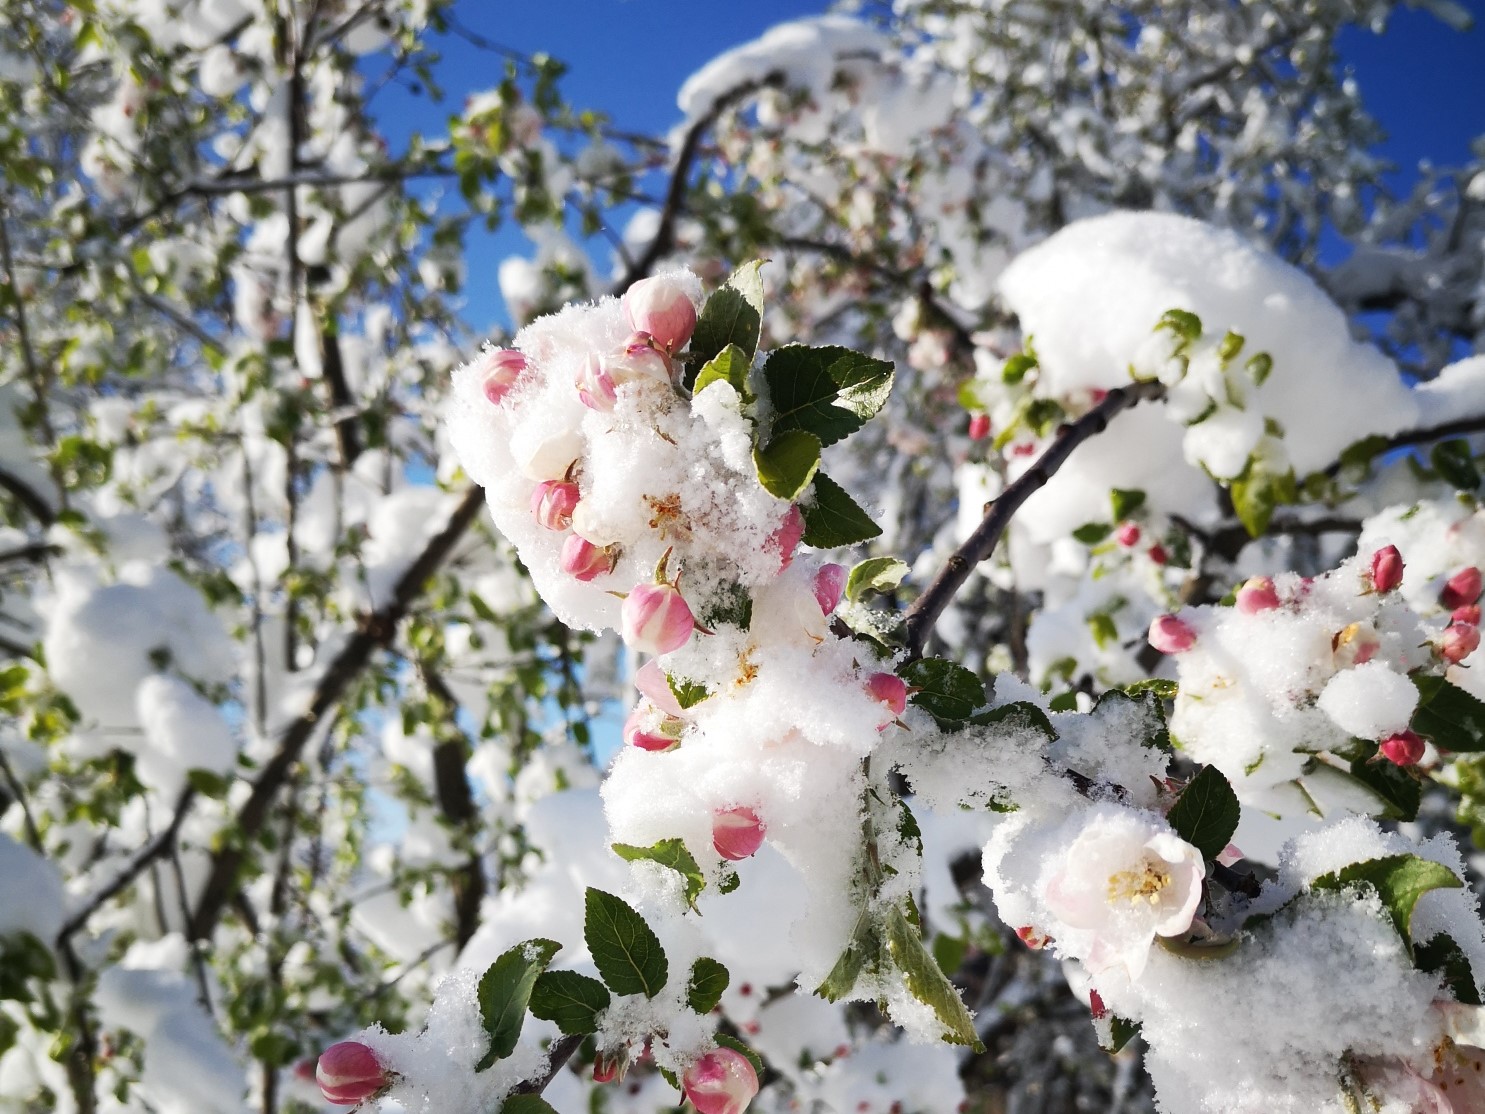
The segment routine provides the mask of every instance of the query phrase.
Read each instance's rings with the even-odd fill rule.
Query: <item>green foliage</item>
[[[867,559],[854,566],[848,574],[844,590],[845,597],[853,603],[868,592],[887,592],[897,587],[909,571],[909,565],[895,557],[877,557]]]
[[[893,365],[845,348],[787,345],[771,352],[762,367],[772,407],[771,438],[794,429],[813,434],[826,447],[859,430],[884,405],[893,384]]]
[[[705,879],[698,864],[681,839],[669,838],[660,841],[650,847],[642,847],[621,843],[612,844],[612,850],[627,862],[650,861],[676,871],[685,882],[685,900],[692,909],[696,909],[696,901],[705,886]]]
[[[927,711],[941,722],[966,721],[985,704],[985,685],[974,673],[952,661],[940,658],[924,658],[909,663],[899,673],[914,691],[909,698],[912,704]]]
[[[533,939],[517,944],[500,955],[482,976],[477,992],[482,1022],[490,1042],[488,1050],[476,1065],[476,1071],[485,1071],[498,1060],[508,1056],[515,1050],[536,981],[562,946],[558,942],[544,939]]]
[[[687,1001],[689,1008],[701,1016],[710,1013],[718,1004],[730,981],[730,976],[726,967],[714,959],[704,956],[697,959],[693,965],[687,985]]]
[[[735,347],[740,356],[729,359],[728,370],[724,377],[735,385],[733,360],[737,360],[745,381],[746,371],[756,353],[760,337],[764,298],[760,260],[747,263],[732,274],[724,285],[708,298],[700,314],[691,339],[688,358],[692,367],[703,369],[729,346]],[[698,391],[705,387],[697,374],[694,381],[694,389]],[[746,393],[739,387],[739,394]]]
[[[1411,677],[1419,693],[1419,702],[1412,719],[1412,728],[1418,733],[1433,740],[1438,747],[1458,753],[1470,753],[1485,750],[1485,703],[1443,677],[1418,673]]]
[[[801,541],[813,547],[825,549],[851,545],[877,537],[882,532],[868,514],[838,484],[823,473],[815,474],[810,498],[801,505],[805,528]]]
[[[607,986],[616,994],[627,995],[642,994],[652,999],[665,985],[669,972],[668,961],[658,939],[639,913],[621,899],[591,886],[585,896],[585,939],[594,963]]]
[[[768,492],[778,498],[792,502],[800,497],[813,479],[820,465],[821,442],[815,435],[800,429],[791,429],[774,435],[766,445],[755,446],[753,454],[755,468],[760,482]]]
[[[596,979],[571,971],[547,971],[537,979],[530,998],[530,1010],[533,1016],[556,1023],[564,1035],[594,1033],[598,1027],[598,1015],[609,1006],[612,999],[608,989]]]
[[[978,1051],[983,1050],[970,1015],[957,991],[939,967],[933,956],[924,945],[919,930],[909,923],[901,908],[895,905],[888,910],[885,919],[886,945],[892,959],[905,978],[909,991],[919,1000],[931,1007],[945,1030],[945,1040],[949,1043],[969,1046]]]
[[[1241,817],[1241,805],[1227,780],[1215,766],[1206,766],[1189,782],[1167,815],[1167,821],[1182,838],[1196,848],[1208,862],[1213,862],[1231,840]]]
[[[1350,865],[1337,872],[1332,872],[1315,879],[1310,888],[1318,890],[1364,889],[1374,891],[1380,899],[1410,955],[1413,951],[1411,921],[1417,901],[1426,893],[1434,889],[1461,888],[1464,884],[1450,869],[1438,863],[1410,854],[1397,854]]]

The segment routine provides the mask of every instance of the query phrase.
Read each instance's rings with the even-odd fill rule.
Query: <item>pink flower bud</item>
[[[1250,615],[1279,608],[1280,604],[1272,579],[1268,577],[1255,577],[1250,579],[1241,586],[1236,594],[1236,607],[1240,612]]]
[[[1474,625],[1479,625],[1481,617],[1481,608],[1475,604],[1454,609],[1451,616],[1451,623],[1464,623]]]
[[[1374,591],[1384,593],[1396,589],[1402,582],[1404,571],[1404,564],[1402,556],[1396,546],[1389,545],[1373,553],[1370,564],[1370,578]]]
[[[1149,645],[1164,654],[1178,654],[1188,650],[1196,643],[1196,635],[1193,629],[1185,622],[1173,615],[1163,615],[1156,618],[1151,624],[1148,634]]]
[[[751,857],[763,843],[766,827],[751,808],[738,807],[714,812],[713,824],[713,844],[715,849],[725,860],[736,861]]]
[[[1168,554],[1165,548],[1158,543],[1151,546],[1148,552],[1148,556],[1153,563],[1160,566],[1164,566],[1168,560]]]
[[[759,1091],[758,1076],[748,1058],[728,1047],[719,1047],[701,1057],[686,1070],[682,1078],[683,1092],[701,1114],[742,1114]]]
[[[617,388],[614,380],[605,368],[603,361],[597,354],[590,352],[585,358],[575,378],[575,384],[580,401],[588,408],[602,412],[612,412],[617,400]]]
[[[686,344],[695,328],[697,317],[695,306],[679,281],[669,276],[657,276],[638,281],[622,297],[622,308],[631,327],[636,331],[649,334],[666,351],[673,353]]]
[[[391,1075],[368,1046],[357,1041],[345,1041],[334,1044],[319,1056],[316,1072],[316,1080],[326,1100],[336,1105],[356,1105],[369,1099],[388,1086],[391,1081]]]
[[[796,549],[803,535],[805,526],[802,512],[797,505],[791,503],[779,524],[764,541],[764,549],[768,552],[779,554],[780,560],[779,572],[785,571],[790,565]]]
[[[816,572],[813,583],[814,596],[824,615],[830,615],[840,603],[848,574],[844,566],[832,562],[820,567]]]
[[[981,413],[971,416],[968,427],[968,435],[971,440],[982,440],[991,434],[991,423],[988,415]]]
[[[488,400],[493,404],[499,405],[518,382],[529,366],[525,356],[520,352],[512,349],[492,349],[482,357],[481,369],[484,376],[483,389]]]
[[[684,717],[684,712],[671,689],[667,675],[657,661],[650,660],[636,672],[634,683],[639,692],[665,714],[679,718]]]
[[[614,559],[608,550],[594,545],[575,533],[564,540],[559,559],[561,570],[580,581],[587,582],[613,571]]]
[[[1394,764],[1403,767],[1415,765],[1423,756],[1425,747],[1424,741],[1415,733],[1408,729],[1384,738],[1379,745],[1379,753]]]
[[[654,346],[653,338],[644,333],[635,333],[620,352],[605,359],[604,368],[616,384],[647,380],[652,380],[667,385],[672,384],[672,364],[664,353]]]
[[[533,491],[531,499],[531,511],[538,524],[550,530],[567,530],[571,525],[573,511],[580,498],[579,486],[573,482],[548,480],[538,484]]]
[[[1463,569],[1449,579],[1439,597],[1440,602],[1445,608],[1453,609],[1473,604],[1479,599],[1482,589],[1482,575],[1478,568],[1471,566]]]
[[[596,1056],[593,1068],[593,1082],[600,1084],[608,1084],[621,1076],[620,1068],[623,1057],[618,1053],[600,1051]]]
[[[1096,989],[1090,989],[1089,994],[1089,1002],[1091,1015],[1094,1020],[1101,1020],[1107,1016],[1109,1011],[1100,994]]]
[[[659,711],[653,703],[646,700],[640,702],[627,718],[623,728],[623,738],[626,744],[651,752],[666,752],[679,746],[681,730],[684,726],[680,720],[672,720]]]
[[[889,711],[888,721],[902,715],[906,707],[908,693],[906,684],[903,679],[892,673],[878,672],[869,677],[866,684],[866,690],[871,697],[885,707]]]
[[[695,628],[693,614],[678,589],[669,584],[642,584],[635,587],[625,599],[621,610],[622,634],[625,643],[639,651],[659,655],[671,652],[686,644]]]
[[[1231,866],[1245,858],[1243,852],[1233,843],[1229,842],[1217,856],[1216,862],[1224,866]]]
[[[1452,664],[1458,664],[1475,651],[1480,643],[1480,631],[1476,625],[1464,623],[1453,623],[1444,630],[1439,641],[1438,648],[1441,658]]]
[[[1114,539],[1120,547],[1129,549],[1137,545],[1142,535],[1139,525],[1133,522],[1126,521],[1120,524],[1114,532]]]
[[[1016,929],[1016,936],[1031,950],[1042,950],[1052,942],[1052,937],[1037,931],[1034,927],[1027,925]]]

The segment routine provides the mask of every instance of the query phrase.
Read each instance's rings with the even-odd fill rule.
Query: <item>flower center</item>
[[[1139,869],[1117,872],[1108,877],[1107,896],[1109,903],[1124,902],[1135,905],[1145,902],[1153,906],[1158,904],[1161,892],[1171,883],[1170,872],[1147,857]]]

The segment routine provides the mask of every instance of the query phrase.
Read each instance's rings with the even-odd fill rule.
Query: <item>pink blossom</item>
[[[1138,524],[1127,521],[1120,524],[1114,532],[1114,540],[1119,546],[1127,549],[1132,548],[1138,543],[1142,535],[1142,531]]]
[[[580,401],[588,408],[602,412],[612,412],[617,400],[617,388],[614,380],[606,369],[602,360],[597,354],[589,352],[585,358],[575,378],[575,384]]]
[[[1053,942],[1052,937],[1040,932],[1031,925],[1018,927],[1015,931],[1017,936],[1030,950],[1042,950]]]
[[[1196,641],[1195,631],[1184,621],[1173,615],[1163,615],[1156,618],[1151,624],[1148,634],[1148,641],[1153,648],[1165,654],[1176,654],[1184,652],[1192,648]]]
[[[668,385],[672,384],[672,365],[667,356],[655,346],[653,337],[645,333],[635,333],[626,343],[622,350],[604,359],[604,368],[616,384],[641,381],[653,381]]]
[[[1439,597],[1440,602],[1445,608],[1454,609],[1474,604],[1479,599],[1482,589],[1482,574],[1478,568],[1471,566],[1463,569],[1452,576],[1447,582]]]
[[[574,533],[564,540],[559,559],[560,568],[569,575],[580,581],[587,582],[612,571],[614,563],[611,553],[606,549],[594,545]]]
[[[848,573],[844,566],[833,563],[828,563],[818,568],[813,581],[813,592],[823,614],[827,616],[834,612],[842,597]]]
[[[1379,745],[1379,753],[1389,761],[1398,766],[1405,767],[1416,765],[1423,757],[1425,744],[1422,738],[1410,730],[1405,730],[1384,738]]]
[[[549,530],[566,530],[571,526],[573,512],[580,498],[579,486],[573,482],[548,480],[538,484],[533,491],[531,499],[531,511],[538,524]]]
[[[991,431],[991,423],[988,415],[981,413],[971,416],[968,427],[968,435],[971,440],[978,441],[988,437]]]
[[[1478,648],[1481,638],[1479,628],[1475,625],[1464,623],[1452,623],[1443,632],[1438,645],[1440,656],[1446,661],[1452,664],[1460,663]]]
[[[751,857],[763,843],[766,827],[751,808],[737,807],[729,809],[715,811],[713,819],[713,844],[715,849],[725,860],[736,861]]]
[[[683,285],[675,278],[663,275],[644,279],[632,285],[622,298],[622,309],[632,329],[651,335],[665,351],[674,353],[687,343],[695,327],[697,319],[696,309]]]
[[[636,672],[634,683],[639,692],[664,713],[679,718],[685,714],[674,694],[666,674],[657,661],[650,660]]]
[[[684,725],[681,720],[668,716],[648,700],[641,700],[626,719],[622,731],[622,736],[626,744],[649,752],[663,752],[675,749],[680,743],[680,735]]]
[[[1455,608],[1451,615],[1451,622],[1468,624],[1478,626],[1481,619],[1481,609],[1476,603],[1466,606]]]
[[[1255,577],[1250,579],[1241,586],[1236,594],[1236,607],[1242,613],[1251,615],[1279,608],[1280,604],[1272,579],[1268,577]]]
[[[1368,624],[1357,622],[1349,625],[1332,638],[1332,646],[1337,666],[1343,668],[1352,665],[1364,664],[1373,658],[1380,648],[1380,640],[1375,630]]]
[[[486,397],[492,404],[499,405],[510,391],[514,388],[529,366],[527,359],[521,352],[511,349],[491,349],[483,356],[481,366],[484,378],[483,389]]]
[[[888,722],[903,714],[907,704],[908,688],[905,682],[895,674],[884,672],[871,674],[866,683],[866,688],[869,695],[889,711]]]
[[[669,583],[637,585],[625,598],[621,611],[623,638],[626,644],[639,651],[659,655],[671,652],[686,644],[695,628],[695,621],[690,608],[677,588]]]
[[[1384,593],[1396,589],[1402,582],[1404,571],[1404,564],[1402,556],[1396,546],[1389,545],[1374,552],[1371,557],[1369,573],[1373,589],[1377,592]]]
[[[779,572],[782,572],[790,566],[796,549],[802,538],[805,527],[803,515],[797,504],[791,504],[784,514],[779,524],[764,541],[764,548],[767,552],[776,553],[780,556]]]
[[[368,1046],[357,1041],[343,1041],[330,1046],[319,1058],[316,1070],[316,1080],[326,1100],[336,1105],[356,1105],[369,1099],[388,1086],[391,1081],[391,1075]]]
[[[728,1047],[719,1047],[698,1059],[683,1073],[682,1084],[685,1095],[701,1114],[742,1114],[759,1090],[759,1082],[755,1071],[748,1058]]]

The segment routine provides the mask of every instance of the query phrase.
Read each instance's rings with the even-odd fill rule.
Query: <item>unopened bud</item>
[[[575,384],[580,401],[588,408],[602,412],[612,412],[617,400],[617,388],[614,380],[606,369],[602,360],[597,354],[589,352],[586,356],[575,377]]]
[[[1389,761],[1400,767],[1414,766],[1423,757],[1425,746],[1423,739],[1411,730],[1405,730],[1382,739],[1379,745],[1379,753]]]
[[[674,353],[687,343],[696,327],[697,315],[695,307],[679,280],[668,276],[657,276],[642,280],[632,285],[622,298],[622,308],[632,329],[649,334],[667,352]]]
[[[1451,623],[1464,623],[1478,626],[1481,619],[1481,609],[1476,603],[1462,607],[1455,608],[1451,615]]]
[[[971,440],[978,441],[988,437],[991,431],[991,424],[988,414],[979,413],[971,416],[968,427],[968,435]]]
[[[1163,615],[1156,618],[1151,624],[1148,634],[1148,642],[1155,649],[1165,654],[1178,654],[1189,650],[1196,642],[1196,632],[1185,622],[1173,615]]]
[[[547,529],[559,531],[568,529],[571,525],[573,512],[578,503],[580,496],[578,485],[568,481],[545,481],[536,485],[531,498],[531,511],[539,525]]]
[[[713,821],[713,844],[715,849],[725,860],[736,861],[751,857],[763,843],[766,827],[751,808],[739,807],[715,811]]]
[[[1018,938],[1031,950],[1042,950],[1052,942],[1052,937],[1038,931],[1033,927],[1028,925],[1019,927],[1015,930]]]
[[[678,589],[671,584],[638,584],[625,598],[621,611],[623,638],[626,644],[639,651],[659,655],[671,652],[686,644],[695,628],[694,616]]]
[[[1439,597],[1440,602],[1445,608],[1454,609],[1474,604],[1479,599],[1482,589],[1482,575],[1478,568],[1471,566],[1463,569],[1452,576],[1447,582]]]
[[[603,361],[605,370],[617,385],[640,381],[654,381],[669,386],[672,382],[672,365],[665,353],[658,349],[649,335],[644,333],[635,333],[619,352],[608,357]]]
[[[1453,623],[1442,632],[1438,646],[1440,656],[1446,661],[1452,664],[1458,664],[1473,653],[1480,644],[1480,631],[1476,625],[1464,623]]]
[[[326,1100],[336,1105],[355,1105],[370,1099],[389,1085],[392,1077],[369,1047],[357,1041],[344,1041],[332,1045],[319,1058],[316,1070],[316,1080]]]
[[[1151,546],[1148,551],[1148,556],[1153,563],[1160,566],[1164,566],[1168,561],[1168,554],[1165,548],[1158,543]]]
[[[564,540],[559,559],[560,566],[563,571],[579,581],[587,582],[613,571],[614,561],[609,550],[596,546],[576,534],[571,534]]]
[[[908,686],[902,678],[892,673],[878,672],[868,678],[866,684],[867,693],[890,713],[887,718],[887,723],[902,715],[906,708],[908,692]]]
[[[690,1100],[700,1114],[741,1114],[760,1090],[757,1074],[748,1058],[731,1048],[720,1047],[699,1058],[683,1074],[682,1085],[686,1098]]]
[[[681,733],[684,728],[682,721],[667,716],[648,700],[642,700],[627,718],[623,728],[623,738],[626,744],[651,752],[663,752],[672,750],[679,746]]]
[[[1114,540],[1120,547],[1128,549],[1137,545],[1142,535],[1142,531],[1138,524],[1127,521],[1120,524],[1114,532]]]
[[[813,581],[813,592],[823,614],[827,616],[834,612],[842,597],[848,574],[846,569],[841,564],[829,563],[818,568]]]
[[[486,397],[492,404],[499,405],[510,391],[514,388],[529,366],[527,359],[521,352],[511,349],[492,349],[482,357],[483,389]]]
[[[1255,577],[1250,579],[1241,586],[1236,594],[1236,607],[1240,612],[1250,615],[1279,608],[1280,604],[1272,579],[1268,577]]]
[[[1381,593],[1392,591],[1401,584],[1404,572],[1404,562],[1399,550],[1392,544],[1375,551],[1371,558],[1369,571],[1371,583],[1374,591]]]
[[[623,1054],[619,1052],[599,1051],[596,1057],[593,1068],[593,1082],[600,1084],[607,1084],[622,1076],[622,1069],[624,1058]]]
[[[764,549],[769,552],[777,553],[780,559],[779,572],[785,571],[790,565],[796,549],[802,538],[805,527],[802,511],[796,504],[790,504],[779,524],[764,541]]]

